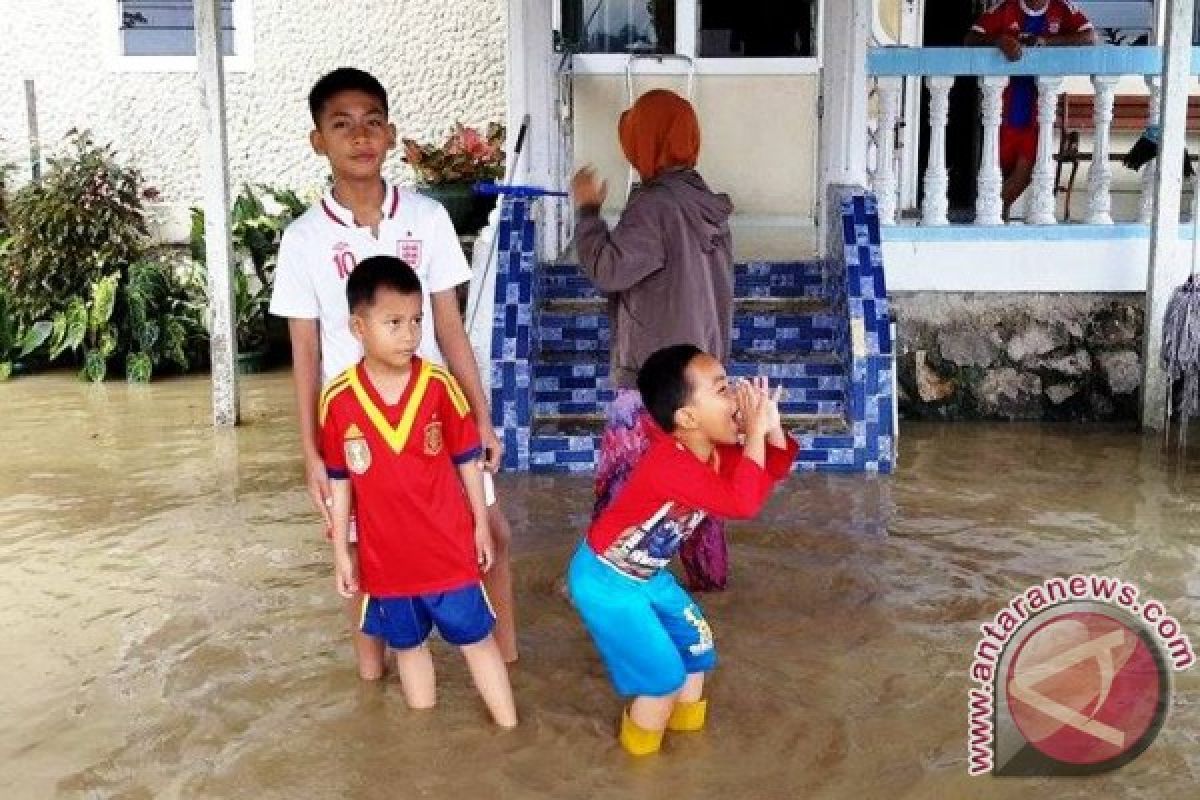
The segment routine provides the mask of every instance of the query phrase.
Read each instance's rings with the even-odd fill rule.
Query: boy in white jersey
[[[478,369],[460,314],[455,288],[470,279],[470,271],[447,212],[436,201],[386,181],[382,176],[383,163],[396,142],[396,127],[388,121],[387,93],[375,77],[358,69],[340,68],[320,78],[309,94],[309,105],[315,126],[309,137],[314,150],[329,160],[334,184],[315,205],[288,227],[282,239],[269,311],[288,320],[307,486],[312,502],[330,528],[330,488],[318,443],[317,408],[321,386],[361,358],[361,347],[350,330],[345,283],[357,263],[376,254],[399,257],[414,269],[424,289],[421,358],[447,366],[468,397],[485,451],[487,471],[496,472],[502,456],[502,445],[493,428]],[[498,505],[489,507],[488,521],[495,547],[495,561],[484,582],[497,616],[496,639],[507,662],[517,659],[509,552],[510,528]],[[383,675],[385,651],[378,640],[361,634],[354,618],[355,647],[360,677],[371,681]],[[351,599],[348,604],[352,617],[359,600]]]

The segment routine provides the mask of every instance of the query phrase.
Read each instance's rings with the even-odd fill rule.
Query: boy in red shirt
[[[396,651],[397,669],[409,707],[424,709],[435,705],[434,665],[425,640],[435,625],[444,640],[461,648],[475,683],[497,725],[513,728],[517,720],[505,664],[492,633],[495,619],[480,580],[493,562],[493,546],[486,518],[479,436],[462,390],[448,371],[417,356],[423,323],[421,283],[411,268],[397,257],[377,256],[360,261],[347,280],[350,327],[365,352],[362,360],[335,377],[324,390],[318,407],[322,454],[331,484],[334,557],[337,589],[344,598],[363,593],[359,628]],[[357,564],[348,542],[352,510],[357,517]]]
[[[665,730],[697,731],[705,725],[704,679],[716,664],[712,632],[700,609],[664,567],[708,515],[748,519],[760,511],[774,485],[788,475],[797,451],[796,443],[783,432],[778,407],[779,391],[769,392],[764,379],[731,385],[720,362],[693,345],[675,345],[651,353],[638,372],[637,384],[646,408],[657,425],[650,447],[612,503],[597,517],[574,556],[568,572],[568,588],[572,599],[597,647],[618,693],[633,698],[622,719],[619,738],[623,747],[634,756],[658,752]]]
[[[1071,0],[999,0],[980,16],[966,37],[966,45],[996,45],[1010,61],[1020,60],[1025,46],[1063,45],[1095,45],[1095,34],[1091,23]],[[1000,132],[1000,160],[1004,181],[1002,190],[1003,216],[1007,221],[1011,206],[1029,185],[1037,153],[1038,127],[1036,106],[1038,93],[1036,79],[1029,76],[1016,76],[1010,79],[1004,94],[1004,112]]]

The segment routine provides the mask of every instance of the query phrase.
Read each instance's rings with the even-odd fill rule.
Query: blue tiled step
[[[820,262],[751,262],[735,265],[735,297],[792,299],[797,298],[824,298],[822,268]],[[552,264],[539,267],[542,297],[547,300],[595,298],[599,296],[590,282],[574,264]]]
[[[830,352],[834,350],[835,318],[830,314],[800,314],[790,313],[756,314],[738,312],[734,317],[733,344],[734,351],[743,353],[752,358],[757,355],[782,351],[807,352]],[[542,352],[586,352],[599,353],[607,350],[610,340],[607,314],[594,312],[566,313],[546,310],[540,314],[538,329],[539,342]]]
[[[609,384],[609,364],[590,361],[586,363],[562,362],[544,362],[534,366],[534,388],[535,414],[543,416],[603,414],[615,395]],[[803,362],[781,363],[759,363],[735,362],[728,367],[732,376],[744,377],[767,375],[773,385],[783,385],[784,395],[781,410],[786,414],[839,414],[843,412],[844,382],[840,364],[824,361],[812,364]]]
[[[530,442],[531,471],[543,473],[564,472],[591,472],[595,470],[602,421],[556,421],[536,422]],[[855,463],[855,437],[846,431],[843,423],[823,423],[827,429],[792,428],[791,432],[800,445],[800,452],[794,465],[794,471],[852,471]]]

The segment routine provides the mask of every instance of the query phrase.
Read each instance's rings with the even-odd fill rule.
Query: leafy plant
[[[119,329],[111,323],[116,304],[120,277],[119,273],[113,273],[97,280],[92,286],[90,301],[87,310],[87,321],[84,342],[84,364],[80,377],[93,382],[101,382],[106,377],[108,360],[117,350],[119,333]]]
[[[266,313],[283,230],[307,209],[307,204],[294,190],[246,184],[232,206],[231,235],[235,255],[250,262],[253,272],[253,280],[241,267],[234,269],[234,313],[240,351],[248,352],[262,349],[266,344]],[[192,207],[191,248],[192,259],[201,264],[205,263],[205,234],[203,209]]]
[[[17,315],[26,320],[44,318],[67,307],[73,298],[84,296],[97,281],[110,274],[121,271],[140,258],[147,246],[147,232],[142,203],[145,188],[139,171],[120,163],[111,145],[97,145],[87,132],[72,131],[68,136],[64,154],[52,159],[41,183],[24,186],[13,197],[8,214],[12,237],[7,255],[5,280]]]
[[[307,209],[307,205],[293,190],[276,188],[261,184],[255,185],[246,184],[235,200],[231,212],[231,236],[235,254],[249,259],[261,284],[267,286],[271,284],[282,234],[287,225]],[[201,263],[205,263],[205,218],[203,209],[194,206],[191,210],[191,228],[190,243],[192,259]]]
[[[197,270],[191,265],[173,265],[160,259],[147,259],[134,264],[123,290],[125,303],[126,323],[130,340],[126,362],[126,378],[132,382],[148,382],[156,368],[165,363],[173,364],[181,370],[187,370],[196,356],[195,345],[204,340],[203,317],[203,292],[196,279]]]
[[[52,324],[48,321],[39,321],[29,326],[22,326],[11,311],[7,293],[0,291],[0,381],[7,380],[12,374],[15,362],[32,354],[42,347],[52,332]]]
[[[235,322],[238,340],[238,348],[240,352],[251,352],[263,349],[266,343],[266,315],[269,302],[268,290],[263,286],[257,290],[251,289],[249,277],[241,270],[236,270],[234,276],[234,306]]]
[[[413,168],[421,182],[427,185],[495,180],[503,176],[505,155],[502,149],[505,137],[505,126],[490,122],[484,135],[477,130],[457,123],[445,142],[440,145],[419,143],[409,137],[402,140],[405,153],[403,160]]]

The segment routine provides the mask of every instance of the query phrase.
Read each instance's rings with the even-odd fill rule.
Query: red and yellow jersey
[[[353,488],[359,552],[360,584],[372,596],[404,596],[451,590],[480,580],[474,542],[474,519],[456,466],[481,457],[480,441],[467,400],[454,378],[444,369],[414,355],[408,386],[395,406],[384,403],[360,363],[336,376],[323,391],[319,407],[322,453],[330,479],[350,480]]]

